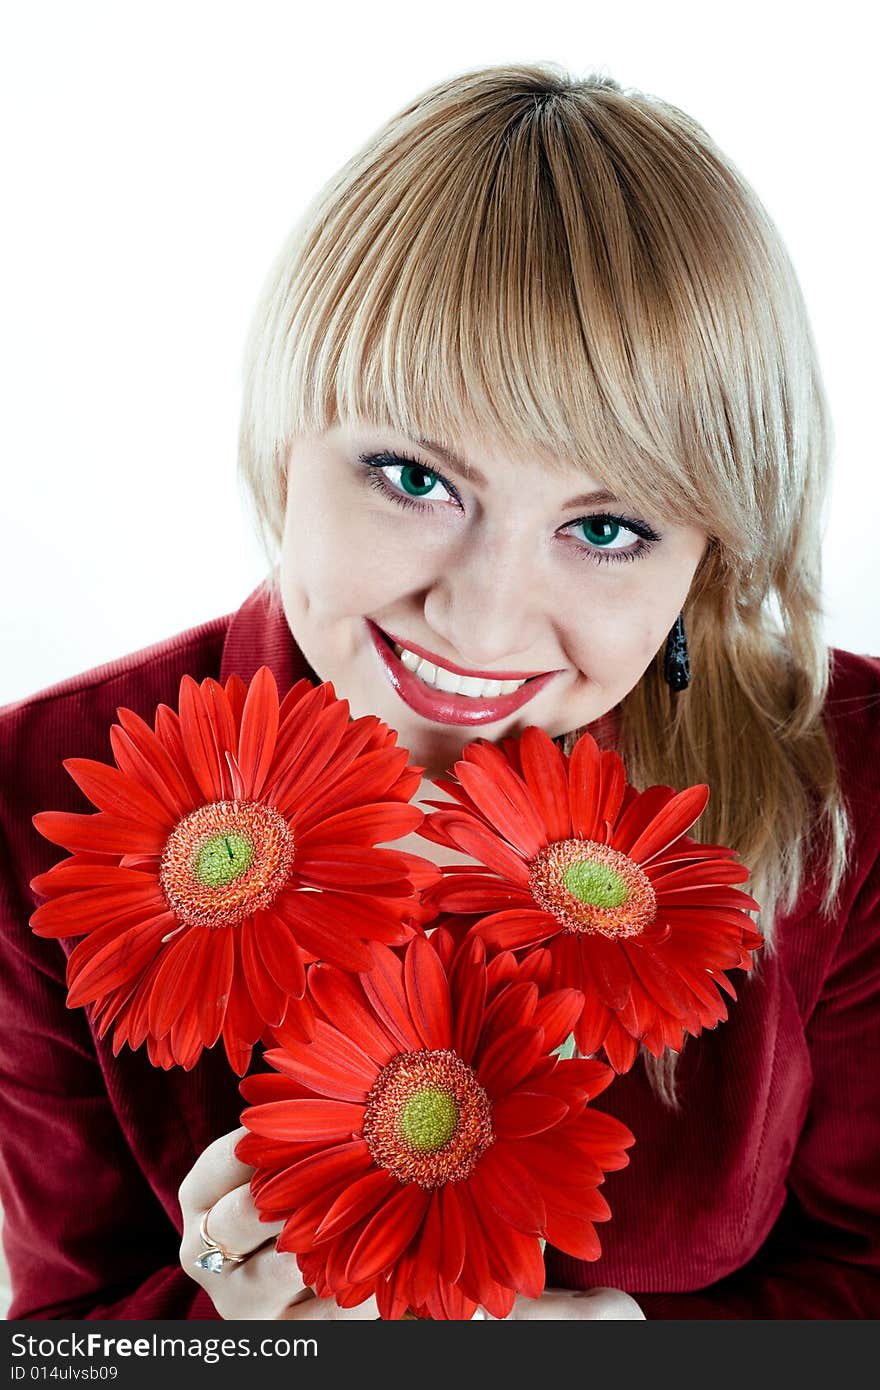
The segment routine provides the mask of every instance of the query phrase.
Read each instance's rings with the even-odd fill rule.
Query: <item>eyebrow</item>
[[[457,473],[480,488],[487,489],[488,481],[482,473],[446,446],[436,441],[420,437],[412,442],[439,456],[452,471]],[[624,505],[617,496],[605,490],[600,490],[578,495],[562,505],[562,510],[575,507],[586,507],[607,504]]]

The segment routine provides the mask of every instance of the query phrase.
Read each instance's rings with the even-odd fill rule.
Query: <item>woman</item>
[[[569,748],[583,728],[622,754],[634,785],[709,783],[713,793],[695,834],[734,847],[749,868],[767,948],[725,1023],[661,1065],[649,1058],[614,1083],[608,1108],[638,1135],[638,1156],[604,1186],[613,1214],[597,1265],[547,1250],[548,1290],[541,1300],[517,1299],[513,1318],[869,1317],[879,1313],[874,1048],[877,1043],[880,660],[825,647],[821,636],[820,515],[829,472],[826,409],[805,309],[785,249],[754,194],[698,125],[676,109],[599,78],[576,82],[550,67],[499,67],[455,77],[412,101],[329,182],[281,252],[257,311],[248,351],[240,456],[274,568],[270,579],[235,613],[7,708],[3,715],[3,1070],[9,1117],[3,1138],[2,1193],[16,1317],[374,1318],[373,1300],[347,1312],[305,1290],[293,1256],[274,1250],[278,1227],[259,1222],[235,1147],[241,1103],[235,1078],[215,1048],[190,1073],[152,1069],[142,1052],[115,1057],[82,1012],[65,1009],[64,952],[29,932],[30,879],[59,858],[34,832],[29,817],[43,807],[87,809],[60,767],[66,755],[108,758],[107,731],[120,704],[151,718],[158,702],[174,703],[181,675],[249,678],[266,662],[284,690],[300,675],[332,681],[355,715],[379,714],[430,776],[449,768],[472,737],[499,739],[536,723]],[[403,845],[447,863],[452,855],[417,837]]]

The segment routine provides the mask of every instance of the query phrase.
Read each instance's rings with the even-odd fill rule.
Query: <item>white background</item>
[[[820,350],[836,431],[836,474],[826,542],[827,636],[836,646],[879,653],[877,533],[880,493],[875,435],[878,298],[875,264],[876,87],[865,5],[736,4],[578,3],[310,4],[297,0],[238,3],[33,3],[7,9],[0,72],[4,155],[2,242],[2,515],[0,519],[0,705],[239,606],[266,568],[235,472],[241,353],[251,310],[271,259],[302,208],[328,176],[401,104],[437,80],[479,64],[551,59],[580,76],[596,68],[679,105],[700,121],[756,187],[785,237],[804,288]]]

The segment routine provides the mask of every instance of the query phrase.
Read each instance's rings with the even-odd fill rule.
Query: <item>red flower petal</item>
[[[296,940],[295,931],[271,909],[254,914],[254,928],[261,957],[273,979],[286,995],[301,999],[305,991],[305,971],[301,953]]]
[[[119,867],[116,857],[109,863],[82,862],[82,856],[72,856],[31,879],[30,886],[35,893],[51,897],[95,888],[114,889],[129,887],[144,887],[151,883],[158,892],[155,873],[147,874],[142,871]]]
[[[384,1169],[373,1168],[343,1190],[329,1208],[315,1230],[321,1240],[332,1238],[349,1229],[385,1203],[399,1185],[398,1181]]]
[[[232,934],[228,930],[220,929],[210,933],[205,958],[202,977],[199,982],[198,1005],[198,1019],[201,1036],[205,1046],[210,1047],[218,1040],[225,1015],[234,972],[235,956]]]
[[[236,960],[227,1008],[221,1032],[227,1057],[234,1072],[241,1077],[249,1066],[253,1043],[261,1036],[265,1025],[256,1010],[243,979],[240,956],[236,937],[235,942]]]
[[[601,752],[592,737],[586,736],[579,739],[572,752],[569,764],[569,790],[573,836],[604,842],[603,828],[606,821],[613,823],[619,814],[626,785],[625,772],[621,758],[614,751]]]
[[[474,925],[473,931],[484,940],[486,944],[499,950],[516,950],[531,946],[558,934],[561,929],[559,921],[550,913],[533,906],[529,908],[496,912],[484,917]]]
[[[244,793],[247,799],[254,800],[260,798],[274,755],[279,723],[279,706],[277,684],[268,666],[261,666],[250,683],[242,713],[237,758],[245,783]]]
[[[404,984],[410,1015],[425,1048],[438,1050],[450,1047],[452,1032],[451,1000],[446,974],[436,953],[425,938],[416,938],[407,949],[404,961]]]
[[[351,1038],[357,1038],[361,1049],[375,1065],[377,1071],[392,1059],[400,1049],[376,1017],[365,996],[359,981],[354,977],[325,964],[316,964],[309,972],[309,992],[316,1005],[323,1013],[328,1022],[332,1019],[340,1033]]]
[[[215,728],[208,712],[199,686],[191,676],[185,674],[181,681],[179,700],[180,731],[187,760],[205,802],[209,803],[223,798],[226,774],[226,763],[218,744]]]
[[[195,1010],[199,991],[200,975],[208,943],[209,932],[203,928],[191,927],[173,940],[167,947],[154,985],[149,1008],[150,1031],[156,1037],[164,1037],[183,1009],[189,1006]]]
[[[707,785],[699,784],[677,793],[657,815],[651,824],[638,838],[627,852],[632,859],[641,864],[645,864],[673,844],[701,815],[708,801],[710,792]]]
[[[85,795],[101,810],[125,820],[147,822],[167,836],[173,828],[176,818],[155,798],[147,787],[128,778],[116,768],[87,758],[68,758],[63,761],[63,766]]]
[[[70,850],[109,852],[116,854],[137,852],[160,855],[168,836],[157,826],[146,826],[139,822],[126,821],[107,813],[87,814],[48,811],[35,814],[32,819],[35,827],[43,837]]]
[[[301,851],[311,853],[318,846],[336,846],[340,843],[370,847],[400,838],[418,828],[424,820],[424,813],[415,806],[388,801],[355,807],[329,817],[304,833],[298,833],[297,843]]]
[[[433,829],[441,829],[453,847],[474,858],[523,889],[528,889],[529,875],[526,865],[521,857],[501,840],[483,827],[475,819],[467,820],[453,813],[437,812],[431,823]]]
[[[155,876],[117,870],[116,875],[132,874],[128,879],[119,878],[118,883],[89,890],[73,892],[51,899],[37,908],[30,920],[31,929],[39,936],[64,937],[90,933],[114,922],[121,923],[168,912]]]
[[[519,1085],[543,1053],[543,1032],[539,1029],[523,1029],[519,1035],[516,1055],[512,1052],[509,1040],[503,1036],[497,1039],[482,1058],[477,1069],[480,1082],[492,1097],[497,1097]]]
[[[516,1145],[499,1139],[481,1158],[468,1180],[471,1195],[484,1211],[490,1209],[501,1218],[501,1223],[510,1225],[527,1234],[540,1235],[543,1231],[546,1219],[546,1206],[539,1187],[526,1168],[516,1157]]]
[[[255,926],[252,918],[244,918],[238,926],[239,944],[244,973],[252,1000],[262,1019],[271,1026],[281,1023],[285,1015],[287,1003],[287,994],[276,982],[264,963],[257,940]]]
[[[560,1210],[551,1210],[548,1214],[546,1223],[547,1239],[556,1247],[581,1260],[590,1261],[598,1259],[601,1254],[601,1245],[597,1234],[591,1221]]]
[[[630,996],[632,988],[632,971],[628,958],[619,942],[609,940],[597,932],[581,936],[581,948],[583,957],[589,964],[590,973],[604,1003],[613,1010],[623,1009]]]
[[[729,885],[747,880],[751,875],[745,865],[731,860],[723,860],[716,857],[692,860],[684,864],[673,858],[658,857],[644,869],[657,895],[715,885]]]
[[[615,1019],[611,1023],[603,1043],[606,1055],[614,1070],[620,1073],[625,1073],[631,1068],[636,1058],[638,1050],[638,1041],[622,1028]]]
[[[117,709],[118,726],[111,726],[110,737],[114,757],[120,769],[130,777],[137,777],[149,788],[156,799],[168,808],[178,820],[194,807],[192,791],[162,742],[139,715],[123,707]]]
[[[340,1099],[363,1102],[375,1083],[379,1068],[375,1062],[350,1039],[322,1020],[316,1019],[314,1044],[289,1045],[285,1051],[270,1050],[265,1053],[265,1061],[287,1074],[301,1080],[312,1089],[322,1094]]]
[[[646,788],[644,792],[638,792],[632,786],[627,788],[620,817],[615,827],[612,842],[614,848],[629,855],[633,844],[652,824],[661,811],[673,798],[675,794],[673,788],[659,784]]]
[[[494,780],[495,766],[492,775],[472,761],[462,760],[455,765],[456,774],[475,804],[492,822],[503,836],[527,859],[531,860],[547,845],[547,839],[537,815],[529,802],[525,788],[507,768],[507,776],[499,773],[499,781]]]
[[[555,1097],[518,1090],[497,1100],[493,1105],[492,1116],[493,1127],[499,1139],[514,1139],[536,1134],[559,1123],[568,1113],[569,1105],[564,1101]]]
[[[371,970],[360,978],[366,996],[378,1017],[391,1036],[399,1043],[401,1051],[420,1050],[423,1045],[418,1029],[411,1016],[404,979],[403,963],[388,948],[381,946],[372,946]]]
[[[366,1226],[356,1244],[347,1266],[346,1277],[354,1282],[369,1279],[386,1269],[396,1260],[419,1229],[429,1202],[429,1195],[414,1182],[400,1187],[399,1191],[387,1201]]]
[[[67,980],[69,987],[68,1006],[73,1007],[90,1002],[106,991],[117,988],[122,983],[129,982],[149,963],[159,950],[162,936],[177,924],[174,915],[166,912],[139,923],[127,931],[112,933],[102,939],[103,943],[100,950],[90,956],[81,964],[82,957],[75,950],[68,961]]]
[[[359,1137],[364,1117],[364,1105],[325,1099],[311,1100],[293,1099],[275,1101],[251,1107],[247,1113],[247,1126],[254,1133],[281,1140],[298,1141],[341,1141]]]
[[[464,1264],[467,1239],[465,1224],[460,1205],[458,1204],[456,1184],[448,1184],[436,1190],[444,1237],[438,1267],[443,1278],[451,1282],[457,1280]]]
[[[284,774],[278,781],[278,794],[284,801],[295,801],[305,806],[312,804],[315,789],[334,761],[342,743],[349,724],[350,710],[346,700],[329,703],[314,720],[308,741],[300,751],[295,761],[289,764]],[[329,685],[327,699],[331,698]],[[364,802],[369,797],[359,797]],[[337,779],[334,775],[333,786]]]
[[[324,1188],[337,1181],[353,1182],[373,1165],[367,1145],[360,1139],[324,1149],[286,1169],[260,1188],[257,1204],[261,1214],[281,1214],[314,1199]],[[242,1113],[242,1124],[248,1125],[248,1110]]]
[[[542,730],[533,726],[525,730],[518,743],[523,775],[533,801],[546,829],[548,843],[568,838],[571,833],[571,823],[566,759],[552,739]]]
[[[507,910],[534,910],[534,900],[530,894],[515,886],[488,875],[480,875],[464,872],[450,877],[432,890],[431,896],[437,906],[438,911],[456,913],[481,914]]]
[[[355,971],[369,968],[371,959],[368,948],[362,941],[348,933],[345,919],[334,910],[335,904],[330,894],[282,892],[272,905],[274,913],[292,924],[299,944],[315,958],[327,960],[343,969]]]
[[[542,997],[537,1006],[533,1020],[534,1024],[543,1028],[547,1050],[552,1050],[561,1045],[573,1031],[576,1021],[582,1011],[584,1001],[582,992],[574,989],[556,990]]]

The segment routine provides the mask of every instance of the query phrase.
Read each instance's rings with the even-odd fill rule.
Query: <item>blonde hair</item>
[[[799,284],[780,236],[753,191],[697,122],[672,105],[598,75],[575,80],[553,64],[489,67],[444,80],[409,103],[331,178],[283,246],[259,301],[246,351],[239,463],[270,559],[278,553],[285,520],[287,451],[294,436],[361,419],[453,444],[477,428],[524,452],[542,450],[576,465],[644,510],[703,530],[711,537],[683,609],[693,672],[691,687],[672,698],[663,678],[662,651],[619,706],[618,747],[635,786],[710,784],[711,800],[692,834],[734,848],[752,873],[745,887],[762,905],[757,921],[772,952],[776,917],[792,909],[816,853],[823,857],[825,914],[835,910],[852,832],[822,711],[833,655],[822,638],[821,541],[829,470],[830,430],[816,352]],[[656,1094],[675,1105],[675,1053],[657,1061],[642,1051]]]

